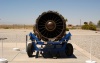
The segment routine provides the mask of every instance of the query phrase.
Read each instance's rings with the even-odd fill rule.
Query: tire
[[[33,55],[32,56],[33,52],[32,50],[33,48],[32,43],[29,43],[27,49],[27,53],[28,57],[32,57]]]
[[[66,46],[66,55],[68,56],[72,56],[73,54],[73,48],[72,44],[68,43]]]

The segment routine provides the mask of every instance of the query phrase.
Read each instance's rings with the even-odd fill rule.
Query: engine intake
[[[44,12],[37,18],[34,32],[39,38],[40,39],[44,40],[45,41],[51,40],[52,41],[60,40],[65,34],[66,30],[66,22],[63,16],[56,12],[52,11],[47,11],[49,12]]]

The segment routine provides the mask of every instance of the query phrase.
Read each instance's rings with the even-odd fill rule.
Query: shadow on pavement
[[[48,56],[42,57],[44,56],[38,56],[38,58],[42,58],[47,59],[47,58],[52,59],[66,59],[70,58],[77,59],[77,57],[73,54],[72,56],[68,56],[56,57],[57,58]],[[35,55],[31,56],[33,57],[29,57],[32,58],[37,56]]]

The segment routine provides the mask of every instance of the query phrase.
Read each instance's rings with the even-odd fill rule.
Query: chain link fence
[[[14,24],[10,25],[4,24],[0,24],[0,29],[33,29],[33,25],[29,25],[21,24]]]

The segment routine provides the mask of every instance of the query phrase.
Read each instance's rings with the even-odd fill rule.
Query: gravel
[[[31,31],[32,33],[32,30],[28,30],[22,29],[23,30],[19,29],[0,29],[0,38],[8,38],[3,42],[9,42],[10,43],[15,42],[19,43],[22,42],[26,42],[26,35],[28,35]]]
[[[68,42],[74,43],[83,49],[90,53],[90,47],[91,47],[91,54],[99,59],[100,59],[100,31],[97,31],[97,34],[96,31],[90,31],[90,30],[70,30],[71,33],[72,33],[72,37],[71,37],[72,39]],[[92,47],[91,47],[92,46]]]

